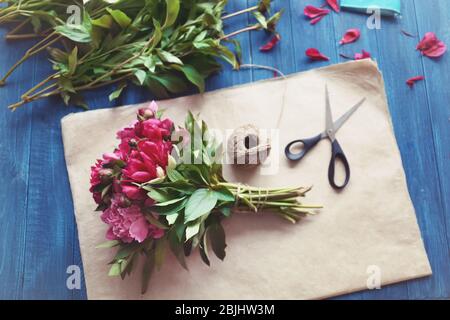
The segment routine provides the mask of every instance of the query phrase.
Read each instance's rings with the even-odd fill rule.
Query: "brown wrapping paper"
[[[114,249],[96,249],[95,245],[104,242],[107,228],[94,210],[95,205],[88,190],[90,167],[101,154],[110,150],[116,145],[115,132],[135,119],[136,106],[99,110],[69,115],[62,120],[62,126],[66,160],[73,197],[88,297],[95,299],[312,299],[328,297],[366,289],[368,283],[376,285],[378,278],[383,285],[429,275],[431,271],[417,224],[414,210],[408,193],[401,161],[390,121],[382,77],[375,63],[369,60],[336,65],[293,75],[285,79],[269,80],[203,94],[162,101],[158,104],[166,110],[166,116],[181,124],[188,109],[199,113],[213,129],[230,130],[249,123],[270,130],[272,150],[265,166],[251,170],[225,166],[225,177],[229,180],[260,186],[315,185],[304,202],[324,204],[324,208],[318,215],[307,217],[295,226],[275,216],[243,213],[236,214],[224,222],[227,238],[227,256],[223,262],[213,258],[211,267],[204,266],[197,252],[188,258],[189,273],[181,268],[169,252],[163,268],[154,274],[146,295],[140,296],[140,269],[136,269],[131,277],[124,280],[108,277],[108,263],[114,255]],[[328,185],[327,172],[331,148],[330,143],[325,139],[300,163],[293,165],[286,160],[283,151],[285,144],[294,139],[308,137],[323,131],[325,121],[324,92],[325,82],[329,87],[333,114],[335,119],[342,114],[363,97],[368,98],[366,102],[336,135],[350,163],[352,176],[347,188],[339,194]]]

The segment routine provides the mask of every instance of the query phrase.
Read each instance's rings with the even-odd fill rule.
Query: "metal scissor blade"
[[[326,106],[326,132],[331,141],[334,141],[335,137],[335,130],[333,121],[332,116],[328,87],[327,85],[325,86]]]
[[[361,105],[365,102],[366,98],[364,98],[360,101],[348,111],[343,115],[335,122],[334,123],[334,135],[343,125],[354,113]]]

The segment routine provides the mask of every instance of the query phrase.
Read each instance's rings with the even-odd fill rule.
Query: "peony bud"
[[[170,169],[175,169],[175,168],[177,164],[176,160],[175,159],[175,158],[170,155],[168,155],[168,163],[167,168]]]
[[[113,170],[112,169],[108,169],[104,168],[106,169],[101,169],[99,172],[99,176],[102,182],[107,182],[112,178],[113,174]]]
[[[149,109],[145,109],[143,116],[145,119],[149,119],[154,117],[154,113],[153,111]]]
[[[152,109],[148,108],[141,108],[143,109],[139,109],[138,114],[140,119],[142,120],[146,120],[151,119],[155,117],[155,113]]]
[[[159,178],[163,178],[165,177],[165,173],[164,169],[159,166],[156,169],[157,177]]]

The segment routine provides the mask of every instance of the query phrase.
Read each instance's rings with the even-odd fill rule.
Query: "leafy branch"
[[[9,107],[13,110],[27,103],[59,94],[66,104],[74,104],[86,106],[80,92],[119,83],[118,87],[110,95],[111,99],[118,98],[129,82],[148,88],[156,97],[161,98],[187,91],[190,86],[195,86],[201,93],[204,89],[204,83],[206,78],[221,68],[216,59],[221,59],[232,65],[236,70],[239,66],[239,43],[229,39],[241,33],[256,30],[275,32],[275,26],[281,15],[281,11],[270,16],[270,0],[261,0],[257,5],[234,13],[224,14],[224,8],[227,1],[195,0],[118,0],[114,2],[102,0],[91,0],[82,5],[81,1],[59,0],[7,0],[7,7],[0,8],[0,24],[13,24],[13,29],[5,36],[10,39],[42,38],[27,51],[7,72],[0,80],[0,86],[5,85],[7,80],[19,66],[31,57],[47,49],[55,73],[40,82],[22,95],[21,100]],[[251,12],[256,22],[248,27],[227,34],[223,32],[224,22],[239,15]],[[67,6],[78,3],[82,9],[79,25],[71,22],[72,17],[67,12]],[[235,46],[236,53],[232,51],[224,44],[225,40]]]

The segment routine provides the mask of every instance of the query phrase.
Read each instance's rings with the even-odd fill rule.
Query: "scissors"
[[[313,138],[295,140],[288,144],[285,149],[285,153],[288,159],[292,161],[299,161],[305,157],[308,152],[312,149],[323,139],[327,138],[331,141],[332,147],[332,154],[328,171],[328,179],[331,186],[335,189],[340,190],[346,187],[350,179],[350,168],[346,157],[339,143],[335,137],[336,132],[343,126],[360,106],[365,102],[366,98],[364,98],[355,105],[335,122],[333,123],[328,88],[326,85],[325,89],[326,101],[325,105],[326,109],[326,130]],[[337,160],[341,161],[345,169],[345,182],[341,185],[336,184],[335,179],[335,165]],[[292,152],[291,149],[295,145],[301,146],[300,152],[296,153]]]

